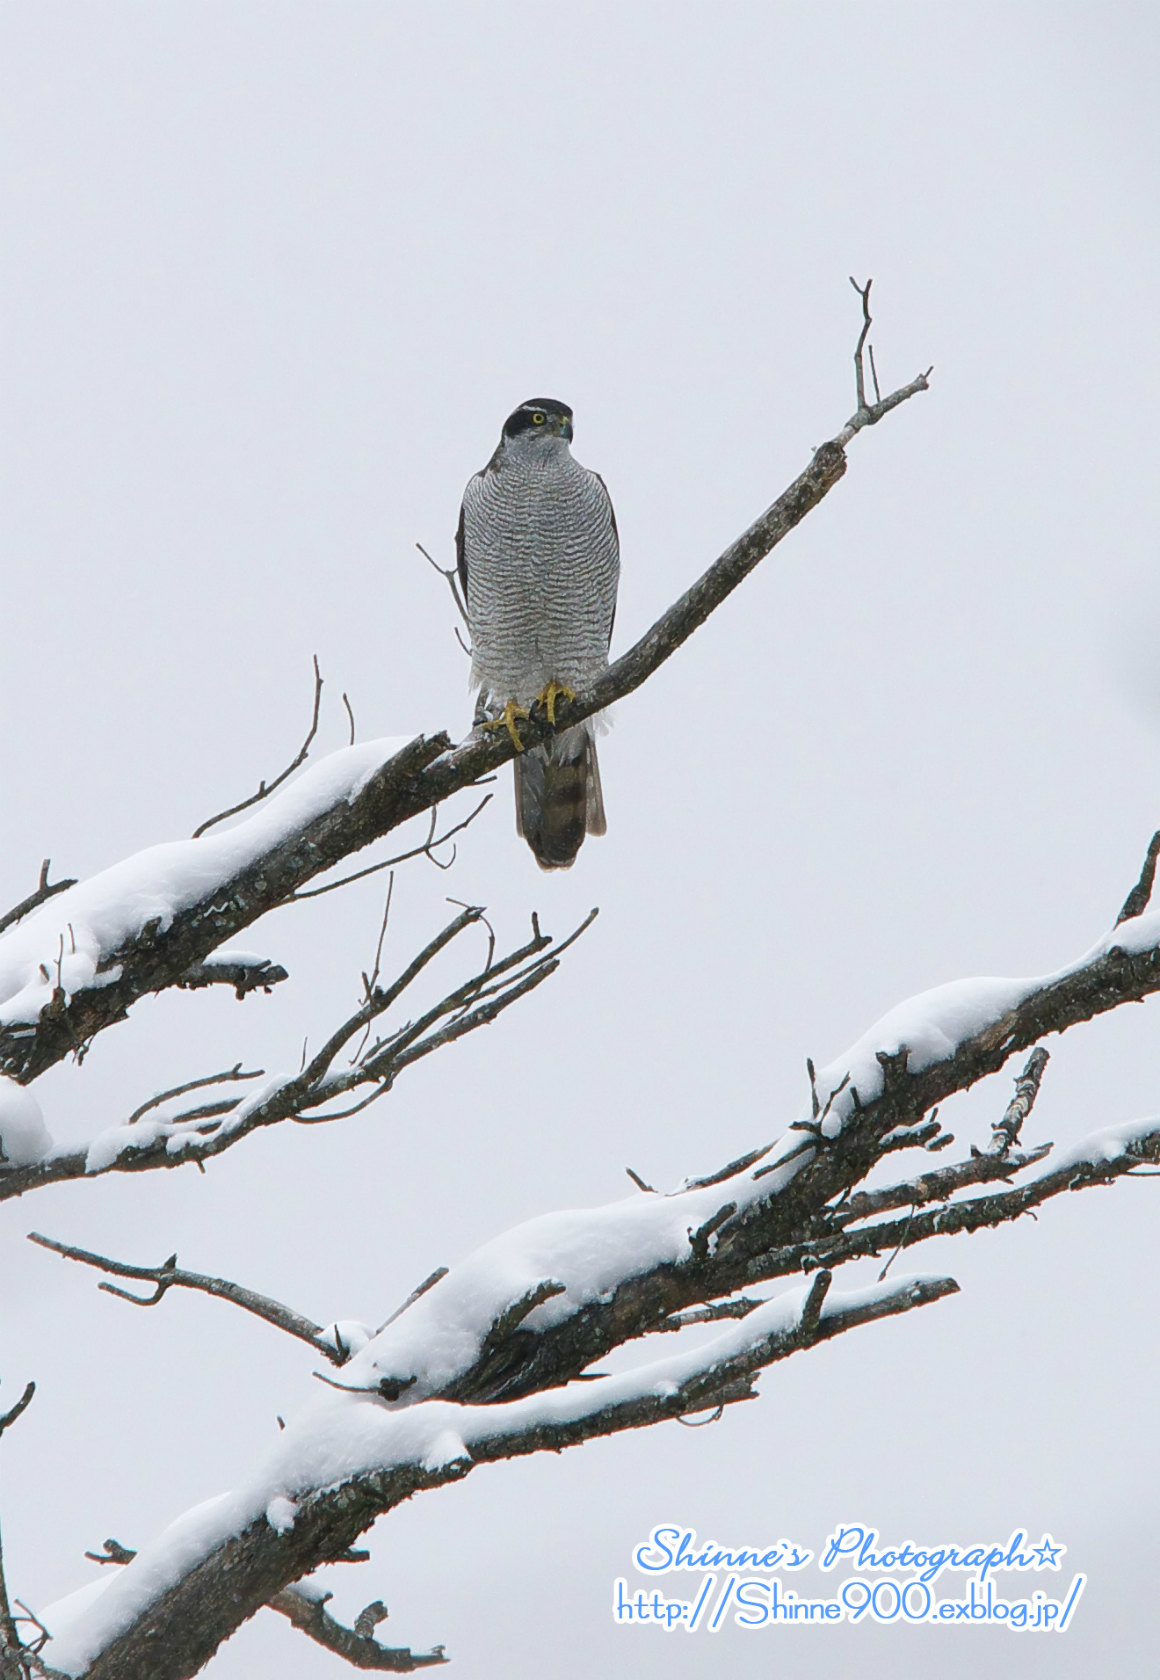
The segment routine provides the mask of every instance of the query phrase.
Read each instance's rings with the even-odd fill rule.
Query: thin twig
[[[856,396],[858,412],[866,409],[865,379],[864,375],[863,352],[872,322],[869,306],[869,296],[873,281],[869,278],[864,287],[860,286],[852,275],[849,282],[861,298],[863,311],[863,323],[854,354],[856,381]]]
[[[21,1397],[10,1410],[0,1416],[0,1436],[15,1423],[27,1408],[36,1392],[36,1383],[29,1380]]]
[[[76,879],[66,879],[49,885],[47,878],[51,860],[45,859],[42,863],[38,885],[34,892],[0,917],[0,935],[43,903],[77,884]]]
[[[125,1124],[132,1125],[153,1109],[168,1101],[186,1094],[190,1091],[229,1081],[242,1081],[251,1080],[262,1076],[263,1070],[242,1071],[241,1063],[237,1063],[232,1069],[212,1075],[201,1077],[171,1088],[152,1097],[132,1112]]]
[[[869,297],[873,280],[868,280],[863,288],[851,275],[849,282],[862,300],[863,320],[854,355],[856,386],[856,411],[833,441],[842,450],[859,430],[877,424],[885,415],[917,393],[928,389],[933,366],[885,398],[881,398],[872,347],[869,352],[876,399],[873,404],[867,403],[863,357],[872,320],[869,308]]]
[[[305,760],[318,730],[321,698],[324,684],[320,672],[317,655],[313,655],[313,661],[315,682],[312,719],[309,731],[298,753],[289,765],[269,783],[262,781],[254,794],[232,807],[219,813],[202,823],[193,833],[193,838],[198,838],[215,825],[235,815],[266,798],[283,783]]]
[[[470,632],[470,626],[466,605],[461,593],[457,568],[442,568],[422,545],[417,542],[415,546],[432,567],[447,581],[458,611],[464,623]]]
[[[323,895],[383,870],[392,868],[417,856],[427,855],[433,858],[433,852],[453,836],[469,826],[479,815],[493,796],[489,794],[485,796],[468,816],[438,837],[431,838],[403,853],[343,877],[338,880],[319,887],[300,890],[288,895],[282,903],[292,903]]]
[[[376,1335],[393,1323],[404,1313],[423,1295],[444,1277],[448,1274],[449,1267],[439,1266],[414,1289],[410,1293],[403,1302],[379,1327]]]

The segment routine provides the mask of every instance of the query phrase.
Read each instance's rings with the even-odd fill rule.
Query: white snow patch
[[[460,1434],[453,1429],[444,1429],[437,1435],[422,1460],[422,1468],[433,1471],[470,1461],[470,1455]]]
[[[32,1093],[7,1076],[0,1076],[0,1166],[21,1167],[31,1165],[45,1158],[52,1150],[52,1139],[45,1124],[40,1104]]]
[[[215,950],[206,960],[206,965],[228,965],[234,967],[263,967],[270,961],[269,957],[254,952],[227,947]]]
[[[1045,1171],[1040,1177],[1049,1177],[1062,1169],[1081,1164],[1096,1164],[1118,1160],[1126,1154],[1130,1144],[1160,1131],[1160,1117],[1152,1116],[1122,1123],[1096,1131],[1052,1155]]]
[[[334,1596],[333,1592],[329,1589],[312,1574],[302,1578],[293,1585],[291,1590],[303,1598],[315,1603],[323,1604]]]
[[[280,1534],[288,1532],[293,1526],[298,1514],[298,1505],[292,1500],[280,1494],[270,1500],[266,1508],[265,1514],[267,1522]]]

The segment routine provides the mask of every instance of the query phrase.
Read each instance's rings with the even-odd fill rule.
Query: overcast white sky
[[[878,371],[892,385],[935,363],[934,388],[853,444],[847,480],[646,690],[622,704],[601,754],[610,830],[567,875],[543,878],[514,832],[508,774],[450,874],[402,873],[386,959],[399,964],[447,915],[444,895],[482,903],[513,942],[533,909],[563,934],[595,903],[601,919],[558,976],[492,1030],[409,1073],[389,1099],[346,1125],[260,1135],[209,1168],[71,1186],[3,1207],[3,1394],[37,1378],[38,1400],[0,1454],[0,1504],[11,1588],[37,1606],[91,1578],[81,1554],[111,1534],[129,1546],[236,1479],[313,1387],[309,1352],[207,1299],[137,1313],[23,1240],[29,1228],[146,1263],[169,1254],[282,1297],[316,1318],[382,1318],[421,1278],[522,1217],[622,1196],[626,1164],[662,1186],[709,1170],[779,1132],[805,1098],[805,1056],[827,1060],[904,995],[960,975],[1039,973],[1081,953],[1113,919],[1160,817],[1160,588],[1157,584],[1157,12],[1147,4],[306,4],[38,2],[0,6],[3,125],[4,653],[0,665],[0,878],[6,903],[31,890],[41,858],[76,876],[191,828],[281,766],[306,723],[312,652],[328,680],[323,746],[342,744],[346,689],[363,736],[468,726],[470,705],[448,597],[412,544],[449,556],[460,494],[516,402],[543,393],[574,405],[577,456],[604,474],[617,507],[624,560],[616,645],[622,649],[789,480],[850,412],[857,305],[846,276],[874,276]],[[1036,1224],[925,1248],[916,1266],[955,1274],[961,1296],[785,1363],[762,1380],[763,1398],[699,1433],[674,1426],[474,1475],[379,1524],[371,1564],[337,1576],[339,1610],[386,1598],[391,1642],[447,1645],[457,1680],[580,1680],[598,1670],[686,1680],[730,1673],[1007,1676],[1150,1672],[1154,1632],[1159,1187],[1136,1182],[1053,1205]],[[1090,1582],[1065,1639],[902,1627],[664,1636],[612,1627],[610,1583],[659,1520],[737,1545],[792,1536],[816,1548],[842,1520],[937,1543],[1050,1531]],[[238,1061],[281,1068],[346,1012],[373,950],[383,892],[376,882],[275,917],[245,939],[292,970],[274,997],[156,999],[37,1089],[57,1137],[87,1137],[163,1085]],[[1054,1043],[1028,1141],[1059,1140],[1158,1108],[1156,1001]],[[342,1665],[266,1614],[214,1659],[213,1680],[336,1675]],[[1000,1077],[945,1117],[961,1139],[982,1138],[1010,1092]]]

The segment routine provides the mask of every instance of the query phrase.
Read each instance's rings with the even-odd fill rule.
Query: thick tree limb
[[[228,1634],[292,1583],[344,1550],[379,1516],[418,1492],[462,1479],[476,1465],[579,1444],[584,1441],[753,1397],[752,1377],[771,1364],[846,1331],[936,1301],[958,1288],[947,1278],[923,1278],[826,1300],[814,1319],[789,1300],[767,1309],[764,1324],[752,1319],[729,1330],[692,1356],[686,1354],[628,1373],[503,1407],[450,1407],[437,1403],[414,1412],[381,1414],[383,1462],[336,1487],[295,1493],[293,1520],[277,1529],[264,1515],[216,1546],[172,1588],[143,1605],[128,1628],[110,1641],[85,1670],[85,1680],[190,1680]],[[416,1445],[391,1448],[398,1429],[429,1420]],[[366,1407],[367,1400],[341,1401],[340,1405]],[[360,1429],[370,1420],[360,1412]]]
[[[374,1628],[388,1616],[386,1606],[380,1601],[367,1605],[357,1618],[354,1628],[346,1628],[323,1608],[333,1595],[329,1593],[317,1593],[299,1584],[286,1588],[269,1600],[265,1607],[276,1611],[317,1643],[341,1656],[352,1666],[360,1669],[406,1673],[447,1662],[443,1647],[435,1647],[431,1652],[417,1653],[405,1648],[392,1648],[381,1645],[374,1637]],[[85,1556],[98,1564],[129,1565],[138,1554],[113,1539],[106,1539],[102,1553],[86,1552]],[[349,1561],[367,1561],[368,1552],[351,1552]]]

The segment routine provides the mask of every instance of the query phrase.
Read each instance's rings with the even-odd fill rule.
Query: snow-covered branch
[[[303,1575],[341,1554],[379,1516],[416,1493],[462,1479],[477,1465],[567,1446],[753,1397],[753,1377],[772,1363],[858,1326],[912,1310],[955,1291],[951,1279],[905,1278],[842,1295],[825,1295],[825,1279],[767,1304],[710,1341],[625,1373],[568,1386],[502,1405],[463,1406],[435,1400],[395,1407],[365,1393],[329,1393],[281,1434],[275,1449],[246,1486],[190,1512],[103,1584],[99,1596],[45,1611],[54,1664],[87,1680],[174,1680],[195,1674],[229,1632]]]
[[[145,1563],[78,1613],[44,1613],[54,1633],[53,1660],[86,1680],[158,1680],[193,1674],[230,1630],[294,1581],[347,1550],[375,1518],[420,1491],[460,1478],[480,1463],[551,1449],[752,1399],[755,1372],[849,1328],[938,1299],[958,1287],[947,1277],[905,1277],[840,1294],[830,1288],[835,1266],[952,1233],[1005,1223],[1067,1191],[1110,1182],[1160,1160],[1160,1118],[1110,1128],[1071,1148],[1022,1185],[1010,1182],[1044,1159],[1051,1145],[1023,1148],[1019,1138],[1039,1091],[1047,1055],[1034,1049],[986,1143],[957,1161],[884,1188],[855,1191],[869,1169],[897,1151],[950,1144],[935,1107],[1010,1056],[1044,1022],[1061,1028],[1109,1006],[1109,975],[1137,987],[1154,955],[1160,912],[1122,923],[1079,962],[1042,979],[963,982],[920,995],[889,1013],[841,1057],[812,1075],[808,1110],[778,1141],[666,1195],[648,1191],[603,1207],[550,1214],[516,1227],[424,1285],[379,1331],[350,1323],[302,1336],[342,1367],[323,1398],[292,1424],[246,1488],[189,1514],[142,1554]],[[729,1325],[711,1340],[612,1377],[591,1368],[630,1340],[716,1321]],[[797,1273],[803,1285],[766,1301],[738,1291]],[[997,1180],[1003,1187],[978,1197],[963,1193]],[[173,1653],[171,1667],[156,1666],[161,1648]]]

